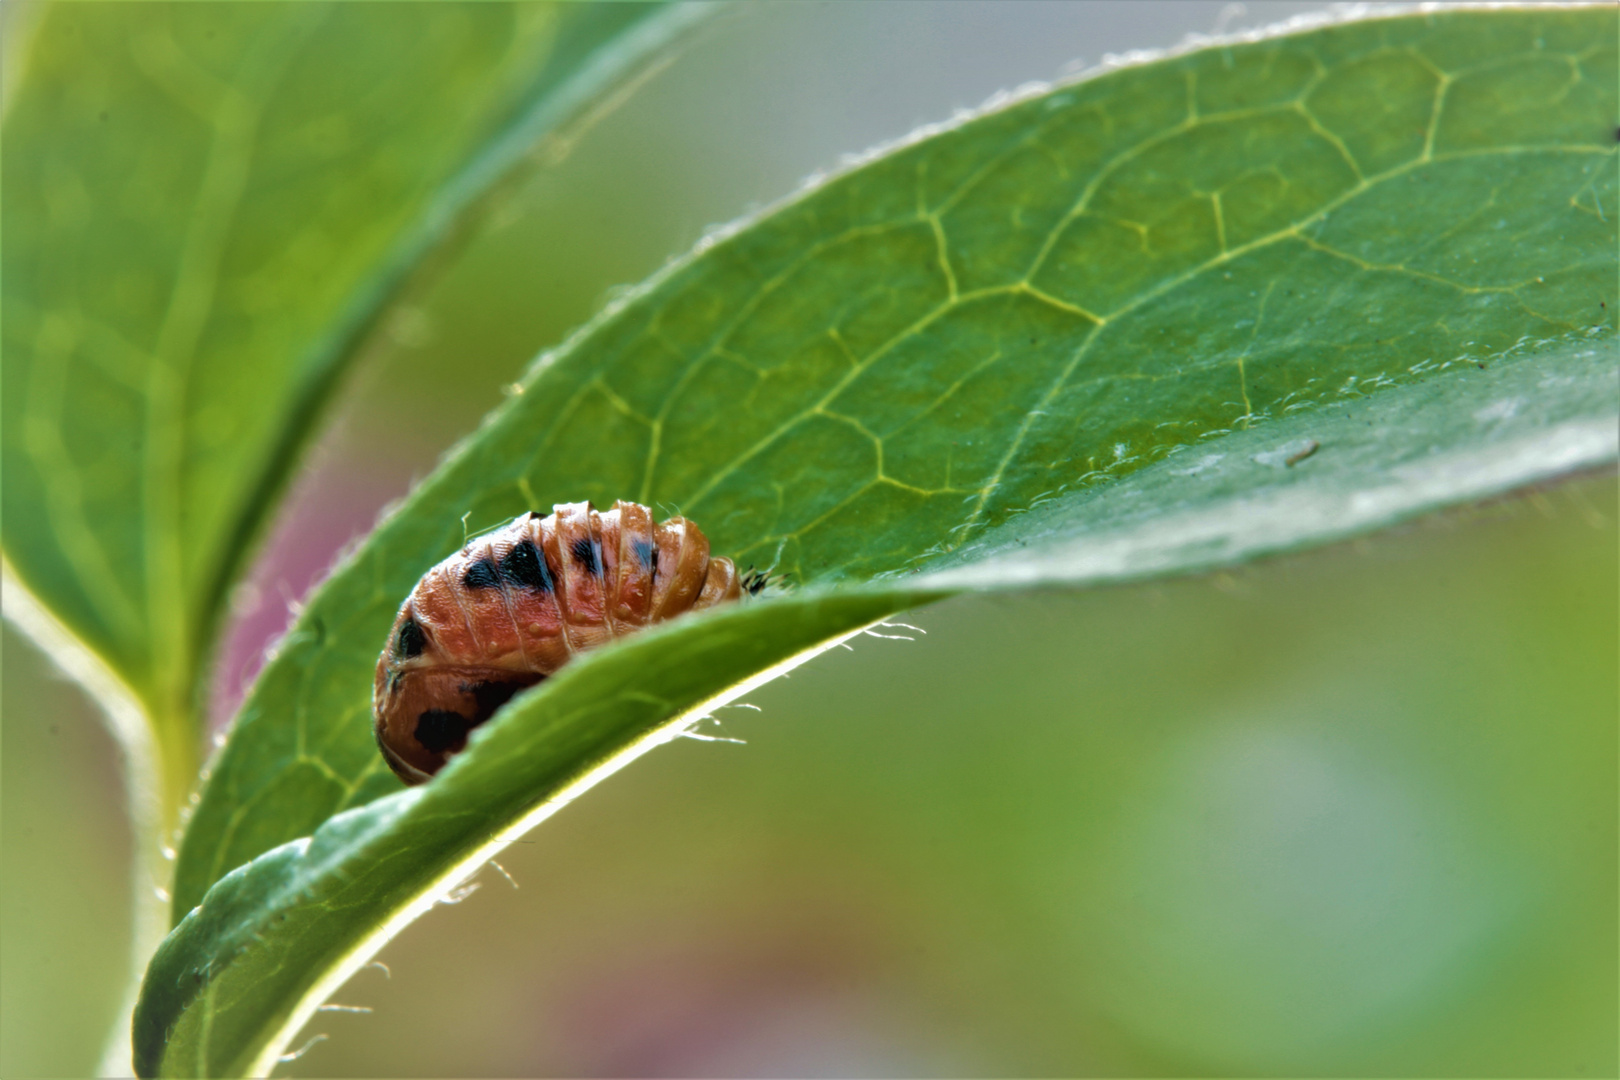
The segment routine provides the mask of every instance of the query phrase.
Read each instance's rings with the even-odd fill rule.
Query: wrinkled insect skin
[[[513,695],[552,674],[576,654],[656,622],[737,599],[744,590],[756,594],[766,583],[762,574],[739,575],[730,558],[710,558],[707,538],[694,524],[678,516],[656,525],[648,507],[622,501],[600,514],[588,502],[557,505],[550,516],[526,515],[476,540],[427,571],[402,606],[376,668],[373,703],[375,737],[387,763],[406,784],[422,784],[466,744],[468,732],[487,719]]]

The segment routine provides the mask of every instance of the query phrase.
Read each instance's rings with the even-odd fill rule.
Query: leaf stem
[[[197,777],[200,758],[190,708],[168,709],[162,718],[153,717],[129,685],[50,614],[5,561],[0,563],[0,584],[4,617],[28,635],[62,671],[80,685],[99,708],[121,751],[133,838],[131,928],[128,980],[119,1012],[107,1035],[97,1073],[101,1076],[132,1076],[131,1019],[148,961],[170,929],[173,850]]]

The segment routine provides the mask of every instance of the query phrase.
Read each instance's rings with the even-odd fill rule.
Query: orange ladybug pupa
[[[557,505],[551,515],[527,514],[474,541],[425,573],[400,609],[376,668],[373,703],[375,737],[388,766],[407,784],[422,784],[467,743],[467,735],[515,694],[554,673],[574,655],[655,622],[738,599],[743,591],[756,592],[765,584],[762,576],[740,578],[731,559],[710,557],[708,540],[697,526],[677,516],[656,525],[648,507],[619,500],[607,513],[598,513],[588,502]]]

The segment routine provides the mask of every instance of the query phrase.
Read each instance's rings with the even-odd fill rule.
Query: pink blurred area
[[[312,452],[306,468],[292,486],[249,573],[232,594],[228,627],[218,657],[209,714],[211,730],[223,734],[274,645],[290,626],[304,597],[324,578],[349,548],[364,539],[390,504],[403,497],[432,463],[428,447],[408,445],[400,455],[380,458],[363,455],[350,436],[351,427],[341,422]]]

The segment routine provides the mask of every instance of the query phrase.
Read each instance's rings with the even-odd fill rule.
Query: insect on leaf
[[[901,608],[959,589],[1110,581],[1177,573],[1337,538],[1615,458],[1620,398],[1613,361],[1616,266],[1616,11],[1535,7],[1373,17],[1255,41],[1221,44],[1053,88],[887,152],[705,245],[614,307],[537,365],[513,398],[387,520],[315,596],[248,698],[185,841],[177,886],[178,926],[154,961],[138,1021],[138,1060],[145,1073],[262,1068],[333,987],[396,929],[521,829],[741,683]],[[461,516],[493,525],[520,513],[581,499],[632,499],[697,520],[718,552],[787,576],[791,592],[673,624],[590,655],[509,704],[428,786],[403,793],[370,742],[370,673],[398,605],[424,570],[462,545]]]

